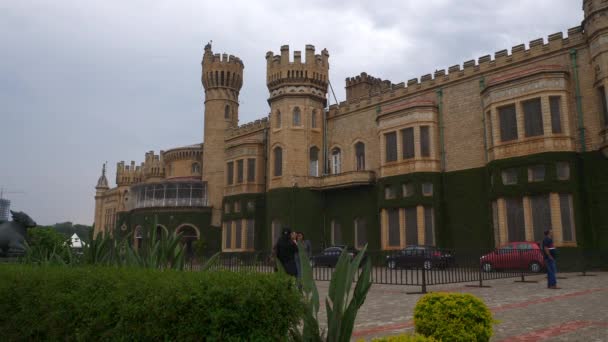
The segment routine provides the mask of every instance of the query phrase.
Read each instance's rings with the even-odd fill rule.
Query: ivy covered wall
[[[183,224],[190,224],[195,226],[199,229],[201,236],[206,243],[207,249],[210,254],[220,250],[221,230],[218,228],[210,226],[211,218],[211,213],[210,208],[194,208],[190,209],[162,208],[148,208],[135,210],[125,213],[119,213],[116,226],[115,235],[122,238],[129,238],[132,242],[135,227],[141,226],[145,229],[150,229],[154,224],[155,217],[157,220],[158,224],[163,226],[171,233],[175,231],[177,227]],[[121,228],[124,224],[127,229],[123,231]]]

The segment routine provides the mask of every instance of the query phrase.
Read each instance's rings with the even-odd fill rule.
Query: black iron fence
[[[420,286],[422,292],[426,292],[426,286],[460,283],[476,283],[468,286],[488,286],[484,283],[489,280],[508,278],[514,278],[521,282],[536,282],[528,277],[546,272],[544,257],[540,249],[501,249],[486,251],[459,251],[439,249],[413,248],[395,251],[368,251],[363,260],[371,262],[371,279],[373,283],[378,284]],[[215,270],[222,270],[271,273],[276,271],[275,260],[270,252],[242,252],[240,253],[222,253],[210,269]],[[578,249],[566,250],[564,254],[558,254],[557,261],[558,272],[578,272],[582,275],[588,275],[591,270],[608,270],[608,250],[600,251]],[[309,260],[315,280],[328,282],[331,278],[340,253],[321,252],[312,254]],[[200,270],[206,259],[198,261],[194,260],[188,265],[192,271]],[[353,258],[355,253],[350,253]]]

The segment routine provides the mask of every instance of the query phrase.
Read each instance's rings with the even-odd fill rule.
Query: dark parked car
[[[513,242],[504,245],[490,253],[483,255],[480,259],[481,267],[486,273],[494,270],[528,270],[535,273],[540,272],[545,266],[543,254],[538,243],[534,242]]]
[[[335,267],[342,252],[345,248],[348,253],[351,260],[360,252],[353,247],[341,245],[338,245],[329,247],[324,250],[319,254],[314,256],[310,258],[310,263],[312,267],[324,266],[329,267]],[[361,265],[363,265],[367,257],[366,255],[362,260]]]
[[[429,270],[435,267],[448,267],[454,263],[454,257],[451,251],[440,249],[433,246],[421,246],[415,245],[413,246],[409,246],[404,249],[399,251],[395,254],[387,256],[387,265],[389,269],[404,268],[423,268]]]

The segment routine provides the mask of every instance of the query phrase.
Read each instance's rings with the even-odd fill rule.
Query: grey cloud
[[[0,44],[2,52],[0,71],[0,145],[4,149],[0,166],[0,186],[26,191],[26,195],[12,195],[13,208],[28,211],[40,224],[68,220],[84,223],[92,222],[94,185],[99,175],[102,161],[109,161],[111,175],[118,160],[142,160],[144,152],[199,142],[203,139],[203,95],[200,80],[200,61],[204,44],[212,38],[215,53],[226,52],[241,57],[245,64],[240,114],[242,124],[268,114],[264,56],[269,49],[277,54],[281,45],[289,44],[292,50],[303,50],[308,43],[330,51],[330,77],[339,101],[344,99],[344,79],[364,71],[397,83],[483,55],[578,25],[582,19],[581,2],[572,0],[457,1],[439,0],[383,1],[383,5],[363,0],[289,2],[279,1],[96,1],[16,1],[0,2]]]

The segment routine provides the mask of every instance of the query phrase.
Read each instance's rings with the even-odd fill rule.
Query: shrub
[[[491,313],[487,307],[481,300],[474,296],[469,294],[445,293],[431,293],[422,297],[418,302],[414,310],[414,317],[415,331],[428,337],[432,337],[444,341],[488,341],[492,335],[492,324],[495,322],[492,317]]]
[[[276,274],[253,274],[222,272],[205,272],[201,273],[135,268],[87,267],[64,267],[20,265],[1,265],[0,270],[0,326],[3,340],[173,340],[184,341],[199,340],[222,341],[245,340],[283,340],[291,329],[295,329],[301,317],[302,307],[300,296],[291,278]]]
[[[70,247],[71,243],[71,240],[55,230],[56,229],[45,227],[37,227],[27,230],[27,237],[26,254],[24,260],[25,262],[42,264],[47,263],[64,264],[69,263],[72,259],[72,255]]]
[[[372,342],[433,342],[438,341],[431,337],[425,337],[427,336],[417,334],[413,335],[408,334],[404,334],[404,335],[376,338],[372,339]]]

